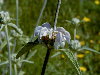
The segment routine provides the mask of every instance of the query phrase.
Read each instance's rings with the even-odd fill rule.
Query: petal
[[[49,38],[52,38],[53,31],[52,27],[48,32]]]
[[[59,32],[65,33],[66,30],[62,27],[57,27],[56,31],[57,30]]]
[[[58,42],[54,42],[54,47],[55,49],[59,49],[60,45]]]
[[[57,27],[57,31],[62,33],[62,35],[63,33],[65,37],[67,42],[70,43],[70,38],[71,40],[70,33],[67,31],[62,27]]]
[[[71,40],[70,34],[67,30],[65,33],[66,42],[67,41],[69,45],[70,42],[70,38]]]
[[[47,36],[48,34],[48,29],[46,27],[42,27],[41,31],[40,32],[40,40],[42,36]]]
[[[42,28],[42,26],[39,26],[35,28],[34,36],[40,35],[39,34]]]
[[[57,33],[56,37],[55,42],[57,42],[61,43],[63,38],[62,37],[62,33],[60,32],[58,33]]]
[[[47,23],[43,23],[42,26],[43,27],[45,27],[49,29],[51,28],[51,25],[50,24],[46,22]]]

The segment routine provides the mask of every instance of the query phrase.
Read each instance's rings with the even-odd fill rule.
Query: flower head
[[[80,70],[84,72],[87,71],[87,68],[83,66],[82,67],[81,65]]]
[[[95,0],[94,2],[97,6],[98,4],[99,6],[100,2],[99,0]]]
[[[1,11],[0,14],[0,22],[1,24],[5,24],[10,21],[10,17],[8,12]]]
[[[80,48],[81,46],[79,41],[77,40],[71,40],[71,44],[70,42],[71,46],[71,48],[75,49],[75,50]]]
[[[77,18],[72,18],[73,25],[74,24],[79,24],[80,20]]]
[[[83,21],[88,22],[92,21],[91,20],[90,18],[86,17],[85,18],[84,16]]]
[[[40,38],[38,38],[40,42],[44,42],[45,44],[50,46],[50,45],[55,47],[55,49],[59,49],[60,47],[64,47],[65,46],[65,42],[68,42],[69,45],[70,41],[70,38],[71,40],[70,33],[67,31],[62,27],[57,27],[57,28],[55,31],[53,28],[52,29],[50,24],[46,22],[47,23],[42,24],[42,26],[39,26],[35,28],[35,31],[34,36],[38,36]]]

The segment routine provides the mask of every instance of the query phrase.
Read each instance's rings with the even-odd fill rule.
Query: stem
[[[44,2],[39,16],[37,21],[36,26],[37,27],[41,19],[42,15],[47,3],[47,0],[44,0]],[[31,42],[34,37],[34,29],[33,32],[31,39],[30,40]]]
[[[74,40],[76,40],[76,27],[74,30]]]
[[[19,26],[18,21],[18,14],[19,16],[18,12],[18,8],[19,2],[20,1],[16,0],[16,25]],[[13,53],[14,53],[16,45],[16,37],[14,41],[14,46],[12,52]]]
[[[12,67],[11,58],[10,45],[8,33],[8,29],[6,24],[5,29],[6,36],[7,44],[8,54],[9,66],[9,75],[12,75]]]
[[[58,0],[57,9],[56,10],[54,22],[54,30],[56,30],[56,26],[58,17],[60,7],[61,1],[62,0]]]
[[[49,58],[51,50],[51,49],[48,48],[47,51],[45,58],[42,69],[41,75],[44,75],[45,73],[46,68]]]
[[[18,8],[19,2],[20,1],[16,0],[16,25],[19,26],[18,21],[18,14],[19,16],[18,12]]]
[[[17,66],[18,65],[14,64],[15,75],[19,75],[17,73]]]

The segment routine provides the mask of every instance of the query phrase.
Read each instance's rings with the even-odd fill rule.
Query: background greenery
[[[63,27],[70,32],[72,40],[73,38],[73,31],[74,27],[69,25],[66,21],[66,20],[70,20],[75,17],[81,19],[79,20],[83,20],[86,22],[81,23],[77,30],[77,34],[78,38],[76,37],[80,41],[82,45],[86,45],[98,51],[100,51],[100,13],[100,3],[99,4],[95,3],[95,0],[62,0],[60,11],[58,19],[57,26],[61,26]],[[20,27],[23,31],[26,36],[30,37],[32,34],[40,12],[41,8],[42,8],[43,0],[19,0],[19,25]],[[57,56],[49,59],[49,62],[46,70],[46,74],[44,75],[71,75],[76,74],[76,71],[70,61],[62,54],[61,54]],[[84,68],[82,71],[84,75],[100,75],[100,55],[88,51],[84,51],[79,53],[78,52],[77,58],[78,56],[78,61],[80,65],[80,66]],[[30,59],[35,62],[33,63],[35,64],[31,64],[25,63],[25,64],[22,69],[25,73],[25,75],[40,75],[42,66],[44,59],[46,51],[46,48],[39,45],[32,49],[32,51],[37,50],[36,54]],[[45,22],[49,22],[53,27],[57,3],[58,0],[48,0],[47,5],[43,14],[41,21],[39,25],[40,25]],[[5,0],[2,9],[9,12],[12,18],[15,18],[16,16],[16,1],[14,0]],[[21,43],[20,45],[20,41],[17,41],[17,45],[16,52],[19,50],[22,45]],[[85,21],[84,19],[84,17],[86,17],[90,20],[89,21]],[[54,51],[52,51],[51,56],[54,54]],[[1,53],[3,53],[2,51]]]

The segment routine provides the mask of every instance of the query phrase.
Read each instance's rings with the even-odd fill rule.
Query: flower
[[[78,59],[79,58],[83,58],[84,56],[84,54],[77,54]]]
[[[81,46],[84,46],[85,45],[85,41],[80,41]]]
[[[1,24],[5,24],[9,22],[10,21],[10,17],[8,12],[1,11],[0,14],[0,22]]]
[[[71,37],[70,38],[70,33],[67,31],[62,27],[57,27],[55,31],[53,28],[52,29],[50,24],[46,22],[47,23],[42,24],[42,26],[39,26],[35,28],[34,36],[38,36],[39,41],[40,43],[44,42],[47,46],[51,46],[49,45],[54,46],[55,49],[59,49],[61,46],[63,48],[65,46],[65,42],[67,42],[69,45],[70,41]]]
[[[65,57],[65,55],[63,54],[61,54],[61,58],[64,59]]]
[[[71,46],[71,48],[77,50],[75,49],[79,49],[81,46],[79,41],[77,40],[71,40],[71,44],[70,42]]]
[[[74,24],[79,24],[80,20],[77,18],[72,18],[73,25]]]
[[[92,40],[90,40],[90,43],[94,43],[94,41]]]
[[[87,68],[83,66],[79,67],[82,72],[83,70],[83,72],[87,71]]]
[[[95,0],[94,2],[97,6],[98,4],[99,6],[100,2],[99,0]]]
[[[90,51],[85,51],[86,54],[90,53]]]
[[[75,36],[76,39],[80,39],[80,36],[78,35]]]
[[[83,21],[88,22],[92,21],[91,20],[90,18],[86,17],[85,18],[84,16]]]

